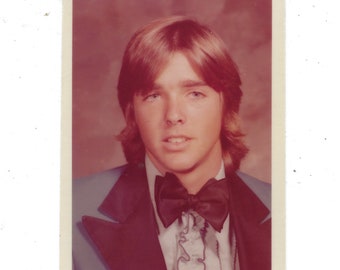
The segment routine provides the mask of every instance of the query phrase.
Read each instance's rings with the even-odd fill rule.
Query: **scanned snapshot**
[[[134,269],[186,269],[261,270],[272,269],[272,216],[271,212],[272,178],[272,4],[271,0],[249,1],[156,1],[77,1],[73,2],[72,81],[72,250],[73,270]]]

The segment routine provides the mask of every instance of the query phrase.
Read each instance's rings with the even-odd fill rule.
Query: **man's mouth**
[[[171,138],[167,138],[166,141],[172,143],[181,143],[187,141],[185,140],[189,140],[185,137],[169,137]]]
[[[166,142],[170,143],[177,144],[185,142],[189,140],[189,138],[185,136],[171,136],[167,137],[163,140]]]

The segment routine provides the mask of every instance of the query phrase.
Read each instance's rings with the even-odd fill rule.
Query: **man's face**
[[[222,94],[215,91],[204,82],[196,73],[193,69],[185,56],[181,53],[175,53],[170,59],[154,82],[154,86],[145,94],[139,94],[134,96],[133,104],[134,104],[135,117],[147,154],[156,167],[162,172],[183,173],[188,173],[198,169],[198,171],[206,171],[220,166],[222,157],[222,152],[220,140],[220,133],[221,129],[223,105]]]

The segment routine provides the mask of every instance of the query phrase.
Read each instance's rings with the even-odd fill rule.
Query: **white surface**
[[[286,40],[287,52],[286,56],[287,106],[286,116],[287,168],[287,269],[340,269],[339,253],[340,231],[339,208],[340,204],[339,165],[340,137],[339,122],[340,110],[339,65],[340,61],[339,6],[339,1],[298,1],[290,0],[286,2],[287,8],[287,33]]]
[[[1,125],[0,160],[0,269],[59,269],[59,182],[61,71],[61,0],[32,0],[0,1],[0,121]],[[340,134],[339,127],[340,105],[339,96],[340,50],[339,31],[340,21],[338,1],[310,0],[301,1],[287,0],[287,69],[287,171],[287,269],[340,269],[340,262],[338,258],[340,235],[339,208],[340,204],[339,187],[339,140]]]
[[[44,0],[26,1],[0,1],[0,123],[1,127],[0,156],[0,269],[59,269],[59,198],[60,134],[61,66],[61,1],[48,1]]]

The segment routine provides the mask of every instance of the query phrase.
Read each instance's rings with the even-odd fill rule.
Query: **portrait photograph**
[[[87,1],[74,0],[72,6],[72,263],[73,270],[102,269],[272,269],[272,206],[273,176],[281,173],[273,173],[273,159],[282,159],[282,153],[273,157],[273,126],[278,125],[273,118],[275,89],[273,55],[273,4],[271,0],[241,1],[219,0],[210,1],[142,0],[119,0]]]

